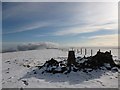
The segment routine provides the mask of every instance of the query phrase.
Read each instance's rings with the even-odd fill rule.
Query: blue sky
[[[30,2],[23,3],[17,2],[4,2],[2,5],[3,16],[2,21],[3,29],[2,33],[3,37],[3,43],[7,44],[9,43],[13,43],[13,44],[17,43],[19,44],[25,42],[25,43],[32,42],[52,42],[57,43],[61,45],[76,46],[117,46],[118,42],[117,43],[118,25],[118,20],[117,3],[107,3],[103,2],[99,3],[87,2],[75,2],[77,3],[69,2],[64,3],[60,2],[38,2],[40,3]]]

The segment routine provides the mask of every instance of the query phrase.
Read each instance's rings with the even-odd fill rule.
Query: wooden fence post
[[[77,53],[79,53],[79,49],[77,49]]]
[[[81,55],[82,53],[82,47],[81,49]]]
[[[87,49],[85,47],[85,56],[87,53]]]
[[[92,48],[91,51],[91,57],[93,53],[93,52]]]

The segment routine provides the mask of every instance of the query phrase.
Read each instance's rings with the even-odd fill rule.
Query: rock
[[[62,67],[61,69],[61,73],[65,72],[67,69],[66,67]]]
[[[36,70],[34,73],[35,74],[37,74]]]
[[[93,71],[93,69],[90,69],[90,68],[86,70],[89,72]]]
[[[44,66],[35,66],[39,68],[37,69],[40,69]]]
[[[8,61],[4,62],[6,63],[10,63],[9,59]]]
[[[89,57],[87,62],[86,60],[82,65],[82,68],[89,68],[96,69],[102,67],[100,66],[105,66],[105,67],[110,70],[112,67],[116,66],[113,60],[111,53],[107,52],[103,53],[103,52],[98,51],[96,55],[92,57]],[[105,64],[106,64],[107,65],[105,65]],[[108,67],[108,65],[109,65],[109,66]]]
[[[118,68],[117,67],[113,67],[112,69],[113,71],[117,71],[118,73]]]
[[[79,70],[75,68],[74,69],[73,67],[73,71],[76,72]]]
[[[48,66],[46,67],[53,66],[59,66],[59,65],[58,61],[57,61],[52,58],[51,59],[51,60],[45,62],[47,63],[43,64]]]
[[[29,68],[31,66],[29,65],[25,65]]]
[[[92,61],[94,61],[94,62],[97,66],[101,66],[105,64],[103,63],[107,63],[110,64],[111,67],[115,66],[115,64],[112,57],[111,53],[106,51],[105,53],[101,52],[97,52],[97,53],[94,57],[93,55]]]
[[[26,80],[22,80],[22,82],[26,85],[28,85],[28,82]]]

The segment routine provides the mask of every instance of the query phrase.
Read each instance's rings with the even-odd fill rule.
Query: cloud
[[[59,46],[59,44],[58,43],[50,42],[41,42],[37,43],[39,42],[24,43],[20,44],[22,43],[18,43],[15,45],[11,43],[8,42],[4,42],[4,44],[7,43],[8,45],[12,44],[11,46],[7,47],[3,47],[2,52],[8,52],[21,51],[34,50],[42,49],[53,48],[58,48]]]
[[[102,30],[112,30],[117,31],[117,24],[115,23],[109,23],[111,24],[97,25],[87,25],[83,27],[71,27],[73,28],[69,27],[71,28],[67,27],[69,28],[64,28],[61,30],[54,32],[53,35],[57,36],[70,35],[75,35],[83,33],[88,33],[97,31]]]
[[[3,19],[16,18],[16,17],[18,18],[26,16],[24,17],[28,18],[30,18],[28,17],[33,15],[34,18],[35,18],[34,16],[39,17],[40,20],[41,15],[45,20],[45,18],[54,19],[54,18],[57,19],[54,17],[62,17],[61,13],[62,15],[63,13],[63,18],[65,14],[66,16],[68,12],[69,15],[69,13],[73,13],[72,16],[75,12],[78,13],[82,10],[77,9],[80,7],[77,5],[80,5],[80,2],[79,4],[77,3],[73,3],[76,5],[74,5],[71,3],[60,2],[62,3],[55,2],[51,3],[52,2],[25,2],[17,3],[19,2],[16,2],[12,3],[3,3]],[[9,7],[6,6],[8,5]]]
[[[15,33],[27,31],[34,30],[39,28],[39,30],[44,27],[50,27],[52,28],[57,27],[55,31],[51,33],[42,35],[37,35],[38,37],[43,36],[57,36],[68,35],[72,35],[70,34],[75,35],[82,33],[86,33],[98,31],[103,29],[108,30],[117,30],[118,24],[115,22],[110,23],[110,21],[106,23],[102,23],[102,26],[100,23],[96,24],[98,23],[94,24],[88,24],[90,25],[83,23],[85,24],[80,25],[76,23],[72,25],[75,25],[73,26],[70,24],[66,23],[68,24],[64,23],[62,24],[58,24],[59,22],[58,20],[54,21],[56,20],[48,20],[50,21],[39,22],[35,22],[24,25],[20,27],[14,28],[16,29],[8,30],[7,32],[3,31],[3,34],[6,34]]]
[[[8,3],[4,2],[3,3],[3,13],[4,17],[3,15],[3,20],[11,18],[13,19],[14,18],[18,18],[23,17],[30,18],[28,17],[32,15],[30,14],[39,13],[37,12],[42,13],[43,12],[42,8],[44,4],[38,3],[36,3],[32,2],[34,3],[26,2],[15,2],[11,3],[7,2]],[[8,4],[8,8],[7,6]]]
[[[21,32],[23,31],[32,30],[37,28],[41,28],[47,24],[45,23],[47,23],[51,22],[52,24],[48,26],[53,27],[58,27],[56,30],[55,34],[58,35],[66,35],[70,33],[76,34],[81,32],[82,33],[88,32],[95,31],[97,31],[93,28],[97,28],[96,27],[92,27],[89,25],[95,24],[100,25],[98,24],[103,24],[107,22],[111,22],[117,21],[117,10],[116,3],[81,3],[83,2],[77,3],[58,3],[56,2],[52,3],[46,2],[48,3],[43,2],[37,3],[28,3],[23,2],[25,3],[3,3],[3,22],[6,23],[5,21],[9,20],[9,19],[13,20],[15,19],[19,21],[21,19],[25,19],[24,21],[28,23],[32,23],[34,22],[35,24],[31,25],[33,24],[24,27],[24,22],[23,24],[23,28],[16,28],[16,31],[15,31],[11,28],[12,29],[7,31],[11,31],[11,33]],[[80,27],[84,25],[85,26],[89,26],[91,27],[87,27],[85,29]],[[6,4],[10,5],[9,6],[8,8]],[[41,22],[37,24],[36,25],[36,22]],[[88,28],[93,29],[95,30],[89,30],[90,29]],[[67,27],[68,28],[63,28],[63,27]],[[111,27],[107,26],[110,28],[113,28]],[[11,22],[14,23],[16,22]],[[77,30],[80,29],[82,30]],[[66,31],[67,30],[69,31]]]
[[[36,35],[36,37],[41,37],[48,36],[50,35]]]
[[[106,35],[96,36],[90,37],[89,41],[87,43],[92,46],[118,46],[118,34],[112,34],[110,35]]]
[[[34,21],[34,23],[23,26],[18,28],[18,27],[13,30],[9,30],[8,32],[4,32],[3,30],[3,34],[6,34],[15,33],[27,31],[34,30],[40,28],[47,27],[51,25],[51,23],[47,22],[39,22],[35,23]]]
[[[85,33],[94,33],[90,35],[94,35],[93,34],[99,35],[99,31],[103,31],[107,30],[107,32],[113,33],[115,32],[116,33],[118,26],[118,9],[117,4],[119,3],[86,3],[82,2],[78,3],[55,2],[57,3],[53,2],[54,3],[49,2],[45,3],[46,2],[34,3],[27,3],[23,2],[19,3],[15,2],[17,3],[3,3],[3,28],[3,34],[7,34],[14,33],[14,36],[17,32],[18,37],[16,40],[18,40],[25,41],[21,39],[21,37],[22,33],[18,33],[28,31],[29,34],[30,35],[27,36],[31,38],[26,39],[27,41],[34,40],[32,41],[41,40],[37,38],[38,37],[46,37],[41,39],[42,40],[50,40],[49,36],[55,36],[55,38],[53,37],[55,41],[66,42],[63,40],[61,40],[62,35],[63,36],[67,36],[66,43],[72,42],[68,36],[81,34],[82,37]],[[103,36],[105,37],[99,36],[101,37],[92,38],[88,38],[86,41],[86,38],[81,38],[85,41],[80,45],[84,44],[89,45],[100,45],[101,42],[104,45],[113,45],[111,44],[110,44],[109,40],[113,40],[111,37],[113,36]],[[7,38],[10,36],[12,35],[6,35],[4,40],[16,41],[14,40],[11,40]],[[37,32],[33,30],[40,30],[42,31]],[[73,40],[78,39],[77,35]],[[35,36],[36,37],[32,37],[28,36],[31,35]],[[30,32],[32,29],[34,32],[35,33]],[[24,33],[24,36],[26,36],[26,33]],[[106,34],[106,32],[101,34]],[[105,38],[107,38],[108,37],[107,41]],[[48,28],[43,28],[46,27]]]
[[[69,43],[65,45],[71,46],[84,47],[111,47],[115,46],[113,47],[118,47],[118,34],[109,34],[107,35],[101,35],[93,36],[86,38],[85,39],[81,41],[79,40],[80,41],[73,42],[71,41],[73,43]]]

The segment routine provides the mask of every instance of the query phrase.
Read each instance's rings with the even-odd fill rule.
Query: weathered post
[[[79,50],[77,48],[77,53],[79,53]]]
[[[87,53],[87,49],[85,47],[85,56]]]
[[[81,49],[81,55],[82,53],[82,47]]]
[[[91,57],[93,53],[93,52],[92,48],[91,51]]]

